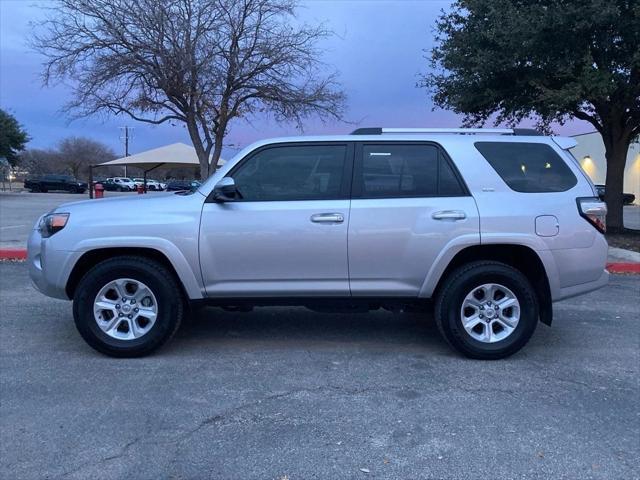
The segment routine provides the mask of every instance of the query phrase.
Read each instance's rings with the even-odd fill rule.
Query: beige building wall
[[[578,135],[572,137],[579,143],[571,151],[578,161],[584,170],[596,184],[604,184],[606,176],[606,169],[605,148],[601,136],[597,131],[590,133]],[[628,152],[624,177],[624,192],[634,194],[636,198],[635,203],[640,205],[640,143],[636,142],[631,144]]]

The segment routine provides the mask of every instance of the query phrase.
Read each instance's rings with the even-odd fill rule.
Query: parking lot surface
[[[0,248],[25,248],[29,234],[38,218],[63,203],[75,202],[89,199],[88,193],[82,194],[56,193],[32,193],[23,191],[21,192],[0,192]],[[105,197],[126,196],[136,195],[136,192],[106,192]],[[149,192],[149,196],[158,192]]]
[[[608,288],[557,304],[554,327],[539,326],[530,344],[512,358],[492,363],[461,358],[448,348],[429,319],[417,314],[378,312],[367,314],[320,314],[297,308],[259,309],[251,313],[233,313],[209,308],[185,324],[171,344],[149,358],[116,360],[92,351],[74,330],[70,303],[45,298],[30,287],[24,263],[0,263],[1,324],[0,347],[0,479],[64,478],[69,479],[178,479],[203,478],[240,479],[503,478],[631,479],[640,477],[640,336],[638,304],[639,276],[614,276]]]

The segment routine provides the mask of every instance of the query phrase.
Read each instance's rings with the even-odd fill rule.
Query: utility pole
[[[129,133],[130,127],[126,126],[122,127],[119,127],[124,130],[124,135],[120,138],[124,140],[125,150],[125,157],[126,157],[130,156],[129,151],[129,137],[130,139]],[[127,167],[125,164],[124,169],[124,176],[128,178],[127,171]]]

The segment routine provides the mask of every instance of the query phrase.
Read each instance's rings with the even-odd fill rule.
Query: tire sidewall
[[[532,335],[537,325],[538,317],[537,302],[532,288],[527,279],[520,272],[505,266],[494,265],[490,266],[479,267],[455,278],[447,290],[447,294],[441,299],[440,312],[441,329],[451,344],[467,355],[476,358],[500,358],[510,355],[524,346]],[[504,286],[513,292],[520,305],[520,319],[513,333],[503,340],[492,343],[481,342],[471,337],[463,327],[461,315],[461,307],[466,296],[474,289],[486,283],[494,283]]]
[[[78,330],[84,339],[94,348],[104,353],[117,356],[134,356],[143,355],[157,348],[173,334],[182,315],[181,300],[171,282],[167,282],[166,276],[142,263],[138,266],[134,263],[116,265],[114,261],[113,265],[105,264],[99,265],[84,276],[77,288],[73,306],[75,323]],[[108,283],[119,278],[129,278],[140,281],[149,287],[155,296],[158,307],[158,315],[155,323],[149,332],[138,339],[128,340],[121,340],[113,338],[100,329],[94,317],[93,308],[95,299],[99,291]]]

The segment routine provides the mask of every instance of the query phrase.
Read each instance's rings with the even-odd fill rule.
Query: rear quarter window
[[[511,189],[518,192],[529,193],[560,192],[568,190],[575,186],[577,182],[576,177],[563,160],[549,145],[538,143],[512,142],[475,142],[475,147]]]

